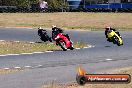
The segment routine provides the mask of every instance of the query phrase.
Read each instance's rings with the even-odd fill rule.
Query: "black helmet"
[[[112,28],[109,26],[104,29],[109,30]]]
[[[58,26],[52,25],[52,31],[55,31],[57,27]]]

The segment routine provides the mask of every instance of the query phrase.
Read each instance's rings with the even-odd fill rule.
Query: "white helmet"
[[[42,29],[42,27],[37,28],[40,29]]]
[[[58,27],[56,25],[52,25],[52,28]]]

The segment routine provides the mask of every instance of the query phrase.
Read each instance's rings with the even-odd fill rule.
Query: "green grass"
[[[23,42],[19,42],[7,41],[3,41],[1,42],[0,43],[0,54],[12,54],[27,53],[38,52],[42,52],[50,50],[62,50],[60,47],[55,45],[56,44],[46,43],[35,43]],[[77,48],[82,48],[88,45],[82,42],[76,42],[75,44],[74,42],[74,47]]]
[[[15,27],[33,27],[35,28],[41,26],[47,28],[51,28],[51,25],[56,25],[65,29],[75,29],[92,30],[94,31],[99,30],[105,30],[103,29],[107,26],[111,26],[120,30],[132,30],[132,14],[130,13],[97,13],[79,12],[75,12],[71,13],[65,12],[63,13],[0,13],[0,26],[3,27],[8,27],[6,26]]]

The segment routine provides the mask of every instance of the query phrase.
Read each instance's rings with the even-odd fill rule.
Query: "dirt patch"
[[[0,75],[5,74],[9,74],[19,72],[24,70],[18,69],[0,69]]]
[[[121,30],[127,29],[128,30],[132,30],[132,14],[130,13],[88,13],[80,12],[77,12],[73,13],[0,13],[0,26],[7,27],[7,26],[16,27],[37,27],[41,26],[43,27],[47,27],[51,28],[51,24],[52,26],[53,24],[66,29],[76,29],[93,30],[102,30],[107,26],[111,26],[115,28],[117,28]]]

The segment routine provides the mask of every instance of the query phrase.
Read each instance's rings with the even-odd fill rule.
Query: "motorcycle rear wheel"
[[[62,51],[67,51],[66,45],[64,41],[59,41],[58,45],[59,43],[59,46],[64,50]]]
[[[40,37],[41,41],[46,42],[47,40],[45,38],[41,37],[41,39]]]

